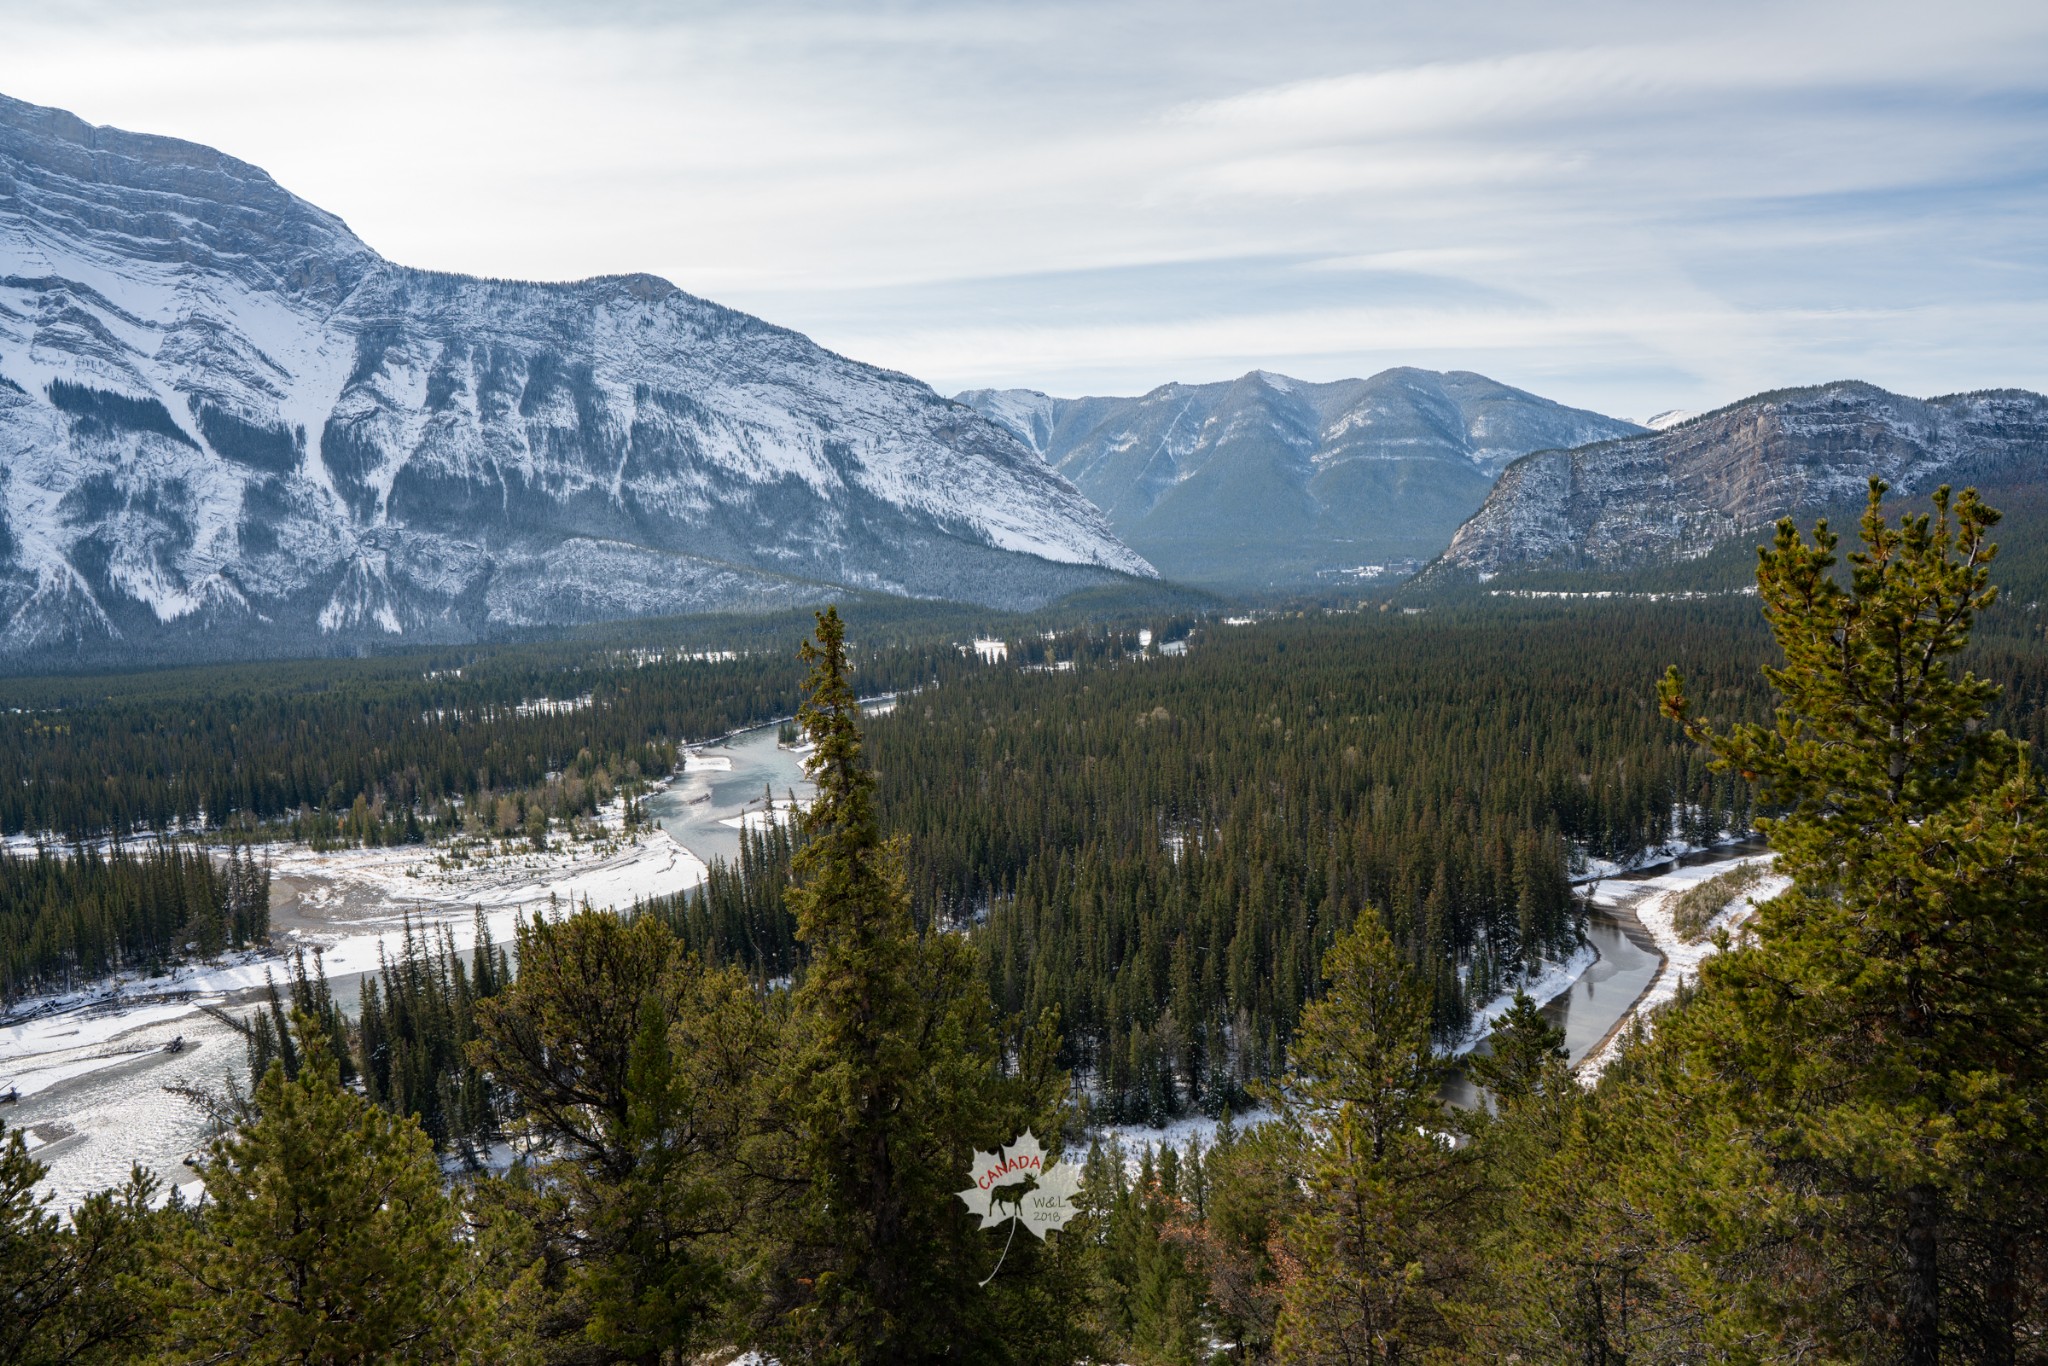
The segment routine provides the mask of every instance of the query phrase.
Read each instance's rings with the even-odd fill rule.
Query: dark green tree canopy
[[[1999,518],[1973,491],[1936,493],[1934,513],[1887,520],[1882,482],[1873,480],[1846,586],[1836,577],[1835,536],[1822,524],[1809,543],[1788,520],[1759,560],[1758,589],[1786,662],[1768,674],[1780,697],[1776,723],[1717,729],[1695,718],[1675,670],[1661,687],[1664,710],[1782,812],[1761,822],[1793,887],[1759,909],[1749,941],[1709,965],[1703,990],[1678,1030],[1698,1078],[1712,1078],[1713,1103],[1731,1113],[1778,1199],[1770,1223],[1805,1241],[1812,1275],[1854,1272],[1852,1294],[1800,1293],[1801,1276],[1774,1290],[1779,1318],[1839,1350],[1917,1362],[2016,1359],[2027,1312],[2017,1286],[2040,1269],[2048,1169],[2048,806],[2026,745],[1986,723],[1998,689],[1955,665],[1978,615],[1993,602],[1991,529]],[[1722,1227],[1761,1237],[1753,1218]]]

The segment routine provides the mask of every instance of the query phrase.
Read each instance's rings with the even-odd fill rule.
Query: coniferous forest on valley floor
[[[1689,614],[1561,613],[1547,621],[1318,612],[1248,627],[1182,620],[1017,640],[1003,664],[987,665],[943,641],[855,653],[864,693],[904,692],[899,708],[870,722],[884,818],[909,841],[912,902],[922,922],[965,931],[981,948],[997,999],[1010,1011],[1062,1010],[1066,1052],[1103,1116],[1135,1120],[1246,1103],[1246,1083],[1275,1073],[1330,938],[1373,905],[1432,984],[1434,1027],[1448,1041],[1521,962],[1566,956],[1576,937],[1573,857],[1627,859],[1675,837],[1698,843],[1747,825],[1744,785],[1712,773],[1626,685],[1676,657],[1697,665],[1718,694],[1755,700],[1758,633],[1737,609]],[[801,674],[787,657],[539,664],[521,655],[474,664],[350,669],[328,690],[294,666],[262,666],[260,689],[206,674],[137,698],[132,679],[108,701],[12,714],[12,741],[47,778],[22,799],[80,838],[104,834],[104,810],[142,811],[166,829],[215,813],[231,838],[280,832],[330,843],[428,841],[509,806],[512,828],[568,823],[674,769],[679,743],[793,711]],[[100,928],[95,910],[72,902],[61,916],[9,899],[4,962],[15,993],[164,957],[169,940]],[[780,898],[786,841],[756,848],[757,877],[721,869],[690,902],[727,904],[744,887],[749,918],[709,917],[692,942],[768,980],[795,968],[793,923]],[[289,782],[268,802],[195,799],[190,762],[215,794],[243,789],[266,764]],[[49,879],[68,855],[0,860],[0,876]]]
[[[864,641],[860,616],[820,618],[811,647],[580,643],[0,685],[9,783],[0,821],[67,847],[0,856],[0,995],[263,939],[251,841],[424,842],[488,819],[546,832],[672,772],[681,745],[801,711],[820,794],[797,828],[757,831],[695,891],[616,915],[567,911],[469,955],[422,931],[340,1011],[316,963],[297,960],[246,1026],[250,1067],[193,1207],[141,1178],[59,1220],[32,1205],[35,1163],[17,1141],[0,1156],[0,1279],[19,1288],[0,1361],[445,1360],[683,1362],[725,1348],[797,1361],[2028,1361],[2048,1338],[2048,931],[2040,782],[2025,754],[2042,736],[2048,669],[2030,618],[1987,597],[1989,515],[1968,497],[1932,528],[1868,519],[1872,557],[1847,576],[1822,544],[1785,533],[1759,570],[1759,597],[1685,602],[1451,602],[1420,612],[1307,609],[1240,625],[1194,611],[1079,625],[894,621]],[[1539,1012],[1518,1005],[1468,1069],[1488,1105],[1447,1110],[1439,1092],[1473,1006],[1578,945],[1584,868],[1749,831],[1760,816],[1792,884],[1588,1087]],[[1087,1169],[1078,1218],[1046,1241],[981,1234],[955,1197],[969,1160],[1029,1129]],[[1143,1154],[1090,1142],[1091,1120],[1158,1122],[1195,1111],[1271,1119]],[[998,662],[961,645],[984,629],[1008,642]]]

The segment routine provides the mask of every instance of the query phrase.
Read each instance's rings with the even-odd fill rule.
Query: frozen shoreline
[[[1717,875],[1748,865],[1773,866],[1775,854],[1747,854],[1679,869],[1652,878],[1621,884],[1621,891],[1595,895],[1596,903],[1635,917],[1654,942],[1665,963],[1652,981],[1616,1022],[1603,1044],[1578,1063],[1576,1071],[1582,1082],[1592,1085],[1619,1054],[1638,1019],[1647,1025],[1650,1013],[1674,999],[1682,985],[1696,977],[1702,963],[1720,951],[1717,932],[1739,935],[1756,907],[1790,886],[1790,879],[1770,871],[1756,886],[1734,897],[1713,916],[1696,942],[1687,942],[1678,935],[1673,920],[1673,905],[1684,892]],[[1646,893],[1623,901],[1622,892],[1644,888]]]
[[[305,949],[333,981],[345,981],[401,954],[407,930],[436,939],[445,933],[460,952],[475,947],[478,910],[494,942],[509,942],[518,917],[582,907],[625,909],[638,900],[685,892],[706,880],[706,864],[657,825],[623,832],[624,804],[615,801],[600,814],[601,832],[592,840],[558,839],[548,851],[450,844],[318,851],[298,845],[257,846],[256,855],[271,864],[273,933],[267,949],[237,952],[156,974],[122,973],[78,989],[16,1001],[0,1025],[0,1094],[16,1088],[20,1099],[0,1108],[0,1123],[24,1133],[48,1172],[37,1188],[67,1212],[91,1192],[120,1182],[133,1161],[149,1167],[168,1184],[191,1184],[181,1159],[204,1142],[206,1122],[199,1108],[166,1087],[217,1091],[243,1068],[243,1043],[234,1029],[205,1013],[205,1007],[234,1009],[268,980],[288,981],[293,954]]]

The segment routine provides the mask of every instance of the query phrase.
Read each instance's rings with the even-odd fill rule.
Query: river
[[[1664,957],[1632,908],[1658,890],[1647,885],[1677,870],[1735,863],[1767,851],[1762,839],[1749,839],[1679,856],[1656,864],[1603,878],[1589,884],[1591,901],[1586,934],[1601,958],[1567,992],[1554,999],[1544,1010],[1545,1018],[1566,1031],[1566,1045],[1574,1065],[1596,1050],[1623,1023],[1664,966]]]
[[[1564,1031],[1569,1060],[1575,1066],[1599,1050],[1626,1022],[1665,968],[1665,957],[1633,911],[1635,906],[1660,890],[1648,884],[1679,869],[1729,865],[1765,852],[1767,846],[1760,838],[1718,846],[1588,882],[1590,901],[1585,936],[1599,958],[1566,990],[1541,1008],[1545,1020]],[[1478,1104],[1478,1090],[1459,1072],[1446,1083],[1443,1094],[1456,1105]]]
[[[1595,903],[1588,913],[1585,936],[1600,957],[1565,991],[1542,1009],[1546,1020],[1565,1031],[1565,1047],[1575,1064],[1601,1044],[1655,978],[1664,961],[1649,935],[1628,911]]]
[[[118,1003],[0,1027],[0,1094],[19,1084],[21,1098],[0,1106],[0,1123],[25,1133],[50,1172],[38,1188],[67,1210],[88,1192],[118,1183],[137,1162],[167,1181],[191,1186],[195,1175],[181,1160],[207,1139],[207,1124],[199,1107],[168,1087],[220,1093],[230,1077],[245,1076],[244,1041],[233,1028],[198,1009],[201,1001],[240,1013],[257,999],[261,987],[187,989],[155,1005]],[[778,746],[776,725],[742,731],[693,751],[684,771],[646,801],[647,814],[682,848],[705,862],[738,857],[742,821],[762,819],[764,786],[780,803],[813,795],[798,754]],[[289,943],[292,926],[311,931],[387,931],[395,913],[384,893],[305,872],[273,882],[274,919],[279,943]],[[452,923],[460,945],[468,944],[468,910],[422,903],[417,910],[427,924]],[[335,997],[344,1010],[355,1010],[363,972],[329,971]],[[569,874],[552,866],[507,875],[532,881],[527,893],[546,898],[546,883]],[[507,921],[516,889],[496,888],[493,921]],[[322,915],[311,912],[303,894],[339,886],[342,896],[320,899]],[[619,875],[622,896],[633,890],[631,869]],[[510,938],[507,924],[497,927],[501,944]],[[868,710],[883,710],[889,699],[877,699]],[[281,979],[286,973],[282,961],[271,964]],[[164,1051],[176,1039],[179,1052]]]
[[[804,774],[802,756],[778,744],[776,725],[740,731],[713,745],[693,750],[685,772],[644,803],[648,815],[677,842],[708,864],[721,858],[731,863],[739,857],[742,820],[759,821],[766,808],[765,795],[770,792],[779,807],[793,795],[799,803],[807,802],[816,790]]]

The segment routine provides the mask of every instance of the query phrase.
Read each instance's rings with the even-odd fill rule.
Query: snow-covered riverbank
[[[1616,1022],[1605,1041],[1578,1064],[1577,1073],[1585,1083],[1593,1083],[1618,1054],[1636,1019],[1647,1021],[1652,1011],[1674,999],[1682,985],[1697,976],[1701,964],[1720,950],[1716,935],[1722,930],[1738,936],[1756,907],[1790,886],[1789,879],[1768,871],[1756,884],[1733,896],[1713,915],[1698,938],[1688,941],[1676,928],[1673,912],[1678,899],[1691,889],[1715,877],[1752,864],[1767,869],[1776,862],[1773,854],[1751,854],[1675,869],[1648,879],[1603,884],[1593,893],[1596,903],[1634,917],[1653,940],[1665,963],[1649,986]]]
[[[269,978],[285,980],[294,951],[315,953],[343,999],[354,999],[354,980],[402,951],[407,922],[437,937],[445,931],[460,951],[474,947],[478,909],[496,942],[510,941],[517,917],[579,906],[624,909],[639,900],[685,892],[705,880],[706,864],[658,825],[625,830],[623,805],[614,802],[581,840],[555,835],[544,852],[489,841],[324,851],[284,843],[255,850],[272,867],[272,941],[267,951],[237,953],[151,975],[128,972],[75,991],[15,1002],[0,1024],[0,1096],[13,1092],[17,1099],[0,1107],[0,1122],[24,1132],[49,1171],[41,1187],[67,1210],[87,1193],[121,1181],[134,1161],[149,1167],[169,1183],[191,1180],[181,1159],[206,1139],[206,1115],[182,1092],[218,1092],[245,1067],[241,1037],[206,1009],[241,1010]]]
[[[1581,853],[1573,858],[1570,880],[1576,886],[1594,884],[1666,863],[1718,850],[1732,850],[1750,847],[1755,839],[1753,834],[1701,843],[1674,837],[1661,844],[1647,848],[1625,861],[1589,857]]]
[[[464,837],[438,845],[326,850],[279,843],[254,850],[272,869],[272,938],[267,950],[238,953],[152,975],[126,973],[73,991],[16,1002],[0,1016],[0,1097],[14,1091],[16,1100],[0,1104],[0,1123],[23,1132],[50,1171],[41,1188],[67,1210],[88,1192],[118,1183],[138,1161],[171,1182],[191,1180],[181,1159],[205,1140],[205,1116],[181,1091],[218,1092],[245,1068],[242,1036],[206,1009],[244,1010],[269,979],[286,980],[295,950],[314,951],[344,1005],[354,1002],[359,977],[402,951],[407,924],[436,938],[445,932],[460,952],[474,947],[478,911],[495,942],[508,943],[518,917],[579,906],[624,909],[635,902],[689,891],[707,878],[707,858],[736,856],[740,831],[787,820],[810,794],[801,750],[781,747],[773,721],[691,747],[680,767],[641,802],[654,822],[626,831],[623,803],[614,800],[575,835],[553,829],[543,851],[512,841]],[[15,837],[6,847],[20,856],[69,848],[62,840]],[[893,708],[894,694],[862,700],[871,716]]]
[[[1494,997],[1477,1008],[1465,1036],[1450,1050],[1452,1055],[1461,1057],[1471,1052],[1488,1038],[1497,1022],[1512,1008],[1517,992],[1525,994],[1540,1008],[1569,990],[1598,961],[1598,952],[1589,944],[1583,944],[1562,961],[1542,961],[1520,984]]]

